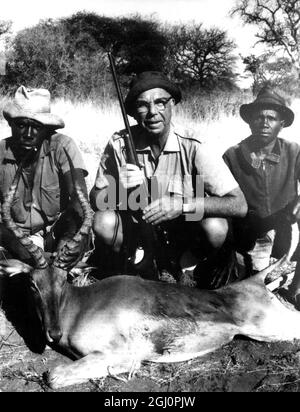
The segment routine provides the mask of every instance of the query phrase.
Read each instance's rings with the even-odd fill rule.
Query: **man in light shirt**
[[[196,259],[203,261],[209,257],[216,263],[216,253],[224,244],[228,231],[227,217],[244,216],[247,210],[245,199],[237,183],[222,159],[218,157],[194,136],[181,131],[171,123],[174,106],[181,100],[181,90],[161,72],[148,71],[137,75],[133,80],[125,101],[126,112],[136,120],[137,125],[130,127],[139,163],[142,167],[127,162],[125,145],[126,131],[116,132],[107,145],[101,160],[94,186],[90,195],[91,203],[95,211],[94,230],[97,238],[119,255],[124,250],[128,237],[135,238],[138,242],[149,241],[149,236],[143,236],[140,229],[146,225],[155,231],[162,226],[167,232],[178,259],[186,248],[190,247]],[[139,190],[146,180],[157,193],[147,204],[135,210],[130,202],[124,206],[124,196],[117,196],[116,204],[105,208],[105,202],[115,190],[119,192]],[[163,255],[158,258],[158,279],[162,273],[167,271],[169,256],[164,251],[164,245],[158,247],[154,239],[152,245],[158,254]],[[200,287],[215,287],[208,273],[199,273],[197,282]]]

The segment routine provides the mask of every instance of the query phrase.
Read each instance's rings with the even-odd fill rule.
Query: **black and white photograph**
[[[101,392],[99,406],[132,409],[140,407],[199,408],[203,392],[300,392],[300,383],[300,145],[300,0],[54,0],[50,2],[11,0],[1,5],[0,24],[0,392]]]

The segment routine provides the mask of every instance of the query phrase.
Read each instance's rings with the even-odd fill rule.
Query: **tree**
[[[103,77],[107,67],[107,63],[102,49],[100,49],[91,36],[83,35],[78,36],[83,44],[83,38],[86,44],[76,48],[64,22],[57,20],[48,19],[33,27],[20,31],[13,40],[11,45],[10,50],[7,54],[7,70],[6,83],[8,87],[15,87],[16,84],[25,84],[34,87],[44,87],[49,89],[54,96],[61,96],[66,95],[80,97],[87,97],[91,95],[95,96],[95,91],[99,91],[99,95],[103,94]]]
[[[294,81],[291,68],[291,62],[285,57],[274,57],[273,52],[266,52],[259,56],[250,55],[243,58],[243,62],[245,65],[245,71],[251,73],[253,80],[252,88],[255,95],[264,85],[270,85],[281,89],[290,94],[294,92],[297,86]]]
[[[5,76],[6,72],[6,58],[5,53],[4,51],[0,51],[0,85],[2,89],[3,83],[3,76]],[[0,20],[0,37],[4,36],[5,34],[9,34],[10,32],[11,27],[12,23],[13,22],[9,21]],[[2,37],[1,40],[2,42]]]
[[[73,44],[74,50],[101,49],[112,52],[116,59],[116,64],[117,70],[120,75],[129,75],[146,70],[156,69],[160,70],[163,65],[164,53],[166,45],[166,40],[158,22],[154,20],[143,18],[137,14],[129,17],[113,18],[98,15],[94,13],[79,12],[69,18],[64,19],[69,36],[69,42]]]
[[[11,28],[12,24],[12,22],[10,21],[0,20],[0,36],[9,32]]]
[[[121,55],[123,55],[123,73],[129,75],[133,73],[138,73],[147,70],[162,70],[164,64],[165,52],[167,45],[167,40],[159,23],[154,20],[142,18],[138,15],[135,15],[128,18],[127,17],[119,19],[120,26],[122,33],[122,40],[123,44],[121,48]]]
[[[100,16],[94,13],[80,12],[69,17],[55,20],[49,19],[41,22],[35,26],[19,31],[11,43],[8,58],[6,83],[10,87],[20,84],[49,88],[55,96],[67,95],[81,98],[111,95],[115,93],[107,57],[107,50],[113,53],[121,86],[126,87],[134,74],[147,70],[161,70],[167,73],[183,87],[192,87],[210,90],[216,87],[228,90],[233,87],[235,78],[234,70],[235,58],[233,52],[236,46],[227,36],[226,32],[216,28],[207,30],[200,25],[165,27],[155,20],[134,15],[129,17],[115,18]]]
[[[273,48],[276,47],[284,52],[285,56],[291,62],[293,70],[300,80],[300,0],[239,0],[231,12],[232,15],[238,14],[246,24],[253,24],[257,25],[258,29],[256,36],[258,39],[258,43],[262,43]]]
[[[202,88],[212,88],[218,85],[231,85],[234,81],[234,68],[235,58],[233,54],[235,47],[234,42],[228,39],[225,31],[216,28],[208,29],[204,29],[201,24],[195,25],[177,25],[167,28],[168,42],[168,51],[166,61],[166,68],[175,78],[183,84],[196,84]]]
[[[62,84],[67,84],[69,79],[70,69],[68,65],[68,52],[66,46],[66,34],[62,26],[50,19],[31,28],[25,29],[19,32],[14,39],[11,45],[11,49],[7,54],[8,63],[7,64],[7,82],[12,85],[24,83],[33,87],[42,85],[51,90],[55,95]]]

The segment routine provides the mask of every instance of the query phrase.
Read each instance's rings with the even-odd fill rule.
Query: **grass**
[[[238,142],[249,135],[249,126],[239,117],[239,106],[254,99],[247,93],[239,93],[232,95],[220,92],[216,95],[204,95],[197,98],[191,98],[175,107],[174,122],[186,131],[192,129],[200,139],[212,145],[217,152],[222,153],[230,146]],[[93,185],[100,157],[104,147],[113,132],[123,128],[123,121],[120,109],[116,102],[110,101],[96,103],[92,101],[76,102],[64,99],[58,99],[52,103],[52,112],[58,114],[64,119],[66,126],[62,132],[74,138],[83,154],[89,174],[87,181],[89,188]],[[298,133],[300,126],[300,99],[295,99],[290,106],[295,113],[295,121],[292,126],[282,131],[281,136],[291,140],[296,140],[300,145],[300,137]],[[10,129],[6,121],[0,116],[0,139],[10,136]],[[7,97],[1,97],[0,102],[0,112],[2,115],[2,107],[7,101]],[[129,118],[131,124],[134,124],[134,119]]]

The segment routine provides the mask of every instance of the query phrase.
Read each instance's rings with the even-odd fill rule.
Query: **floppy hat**
[[[134,113],[134,104],[136,99],[139,95],[145,91],[155,88],[160,88],[164,89],[169,92],[174,99],[176,105],[181,99],[181,92],[177,85],[169,80],[167,76],[163,73],[158,71],[146,71],[137,75],[132,81],[130,85],[130,89],[124,102],[126,111],[132,117]]]
[[[50,104],[51,97],[49,91],[45,89],[28,89],[24,86],[20,86],[16,92],[13,100],[5,105],[3,109],[3,115],[6,120],[9,120],[21,117],[29,118],[37,121],[43,124],[43,125],[55,128],[63,128],[65,125],[63,120],[58,116],[51,113]]]
[[[292,110],[288,108],[284,99],[276,92],[269,86],[265,86],[259,93],[256,98],[252,103],[248,104],[243,104],[240,108],[240,114],[243,120],[248,123],[250,122],[252,113],[256,110],[260,108],[266,108],[273,109],[279,112],[284,120],[284,127],[289,127],[293,123],[294,119],[294,114]]]

